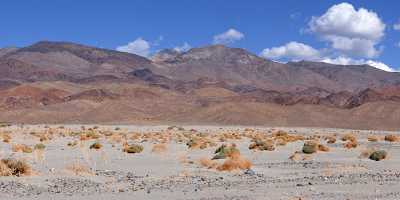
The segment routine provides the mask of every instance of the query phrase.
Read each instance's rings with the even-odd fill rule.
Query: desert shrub
[[[325,139],[328,144],[331,144],[336,143],[336,137],[334,136],[327,136]]]
[[[4,144],[5,143],[9,143],[11,140],[12,139],[10,135],[6,134],[3,134],[2,136]]]
[[[0,162],[0,175],[5,176],[11,176],[11,175],[15,176],[30,175],[31,173],[31,169],[30,165],[26,162],[22,160],[12,159],[13,158],[10,158],[6,159],[2,159]]]
[[[378,141],[378,137],[373,135],[369,135],[367,138],[368,141],[373,142],[377,142]]]
[[[302,159],[302,157],[300,153],[300,152],[297,151],[293,153],[289,158],[289,159],[294,161],[298,161]]]
[[[274,151],[275,149],[275,147],[273,141],[267,140],[269,141],[258,139],[257,138],[254,142],[249,145],[249,149],[259,150],[262,151],[266,150],[267,151]]]
[[[369,159],[373,160],[378,161],[385,159],[387,156],[387,152],[383,150],[377,150],[379,151],[374,151],[369,157]]]
[[[187,145],[189,149],[204,149],[213,146],[215,146],[215,143],[212,141],[206,138],[202,137],[193,137],[185,144]]]
[[[214,153],[217,154],[211,159],[224,159],[230,157],[231,157],[236,153],[240,153],[238,149],[237,149],[235,144],[228,146],[224,144],[222,145],[216,149]]]
[[[343,141],[356,141],[356,136],[355,138],[354,134],[350,133],[346,134],[340,139]]]
[[[153,145],[152,150],[150,150],[154,153],[163,153],[167,151],[167,147],[166,144],[162,143],[158,144]]]
[[[76,175],[82,176],[83,175],[92,175],[93,173],[91,169],[85,165],[75,162],[65,168],[70,171]]]
[[[216,169],[220,171],[226,171],[241,170],[250,169],[252,165],[252,163],[248,160],[244,158],[239,154],[241,153],[234,153],[226,160],[225,160],[223,164],[218,166],[217,167]]]
[[[15,144],[13,145],[12,146],[12,151],[15,152],[31,153],[33,152],[32,148],[27,145],[23,144]]]
[[[318,146],[319,146],[317,142],[313,141],[306,141],[303,146],[302,151],[303,153],[308,154],[312,154],[317,152],[318,150]]]
[[[386,141],[391,142],[395,142],[399,141],[399,137],[397,135],[389,134],[391,135],[386,135],[384,139]]]
[[[143,146],[135,144],[131,145],[125,145],[123,149],[124,152],[129,153],[138,153],[142,152],[144,148],[143,147]]]
[[[349,141],[345,143],[344,146],[344,147],[348,149],[355,148],[359,145],[358,144],[357,141]]]
[[[329,147],[326,146],[321,144],[318,144],[318,151],[321,151],[326,152],[330,151]]]
[[[74,142],[68,142],[67,145],[68,146],[72,147],[77,145],[79,143],[76,141],[72,141]]]
[[[90,149],[94,149],[98,150],[98,149],[102,148],[102,144],[98,143],[100,142],[97,142],[93,143],[91,146],[90,144]]]
[[[35,151],[36,150],[43,150],[47,147],[43,144],[41,143],[37,144],[34,146]]]
[[[218,163],[214,160],[212,160],[208,158],[202,158],[199,160],[199,164],[204,167],[211,169],[214,169],[218,167]]]

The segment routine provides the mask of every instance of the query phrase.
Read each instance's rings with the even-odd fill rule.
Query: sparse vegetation
[[[399,137],[397,135],[389,134],[391,135],[386,135],[384,139],[385,141],[392,142],[398,142],[399,141]]]
[[[127,145],[124,145],[123,151],[127,153],[133,154],[137,153],[141,153],[144,149],[144,147],[140,145],[134,144],[130,145],[126,144]]]
[[[369,155],[369,159],[376,161],[380,161],[381,160],[386,159],[387,156],[387,152],[383,150],[379,150],[372,152],[370,156]]]
[[[319,147],[318,143],[314,141],[306,141],[304,144],[303,149],[302,147],[302,152],[306,154],[312,154],[317,152],[318,151],[318,147]]]
[[[34,146],[35,151],[36,150],[43,150],[47,147],[43,144],[41,143],[37,144]]]
[[[102,148],[102,144],[100,142],[97,142],[93,143],[91,146],[90,144],[90,149],[96,149],[97,150]]]
[[[30,175],[32,172],[32,170],[30,166],[26,161],[17,159],[9,158],[7,159],[2,159],[0,162],[0,176],[17,176]]]

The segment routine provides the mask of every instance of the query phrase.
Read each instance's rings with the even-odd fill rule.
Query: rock
[[[255,175],[255,172],[251,169],[247,169],[244,173],[244,174],[249,175]]]

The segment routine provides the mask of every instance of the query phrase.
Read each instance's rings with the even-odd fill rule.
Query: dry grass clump
[[[79,143],[76,141],[72,141],[74,142],[68,142],[67,145],[68,146],[72,147],[77,145]]]
[[[74,174],[79,176],[86,175],[93,175],[93,173],[91,169],[85,165],[84,165],[76,162],[72,164],[71,165],[66,167],[66,169]]]
[[[344,146],[345,148],[349,149],[356,148],[358,145],[357,141],[349,141],[345,143]]]
[[[144,147],[140,145],[134,144],[130,145],[126,143],[125,145],[124,143],[123,152],[130,153],[139,153],[143,151],[144,149]]]
[[[219,164],[214,160],[212,160],[208,158],[201,158],[199,161],[199,163],[200,165],[209,169],[215,169],[217,168]]]
[[[340,139],[343,141],[352,141],[352,142],[357,140],[355,136],[353,135],[355,134],[349,133],[347,134],[346,134]]]
[[[244,158],[241,156],[239,151],[234,153],[229,157],[229,158],[225,160],[223,164],[216,167],[217,170],[220,171],[226,171],[241,170],[250,169],[252,165],[252,163],[248,160]]]
[[[325,139],[328,144],[331,144],[336,143],[336,137],[334,136],[326,136]]]
[[[214,153],[217,154],[212,158],[213,160],[218,159],[224,159],[230,157],[231,157],[235,154],[239,153],[240,154],[238,149],[237,149],[235,144],[227,145],[224,144],[222,145],[216,149]]]
[[[167,147],[166,144],[162,143],[158,144],[153,145],[152,150],[150,150],[154,153],[165,153],[167,151]]]
[[[93,131],[89,131],[81,133],[80,134],[80,139],[81,141],[95,139],[99,139],[100,137],[100,135],[96,133],[96,132],[92,130]]]
[[[305,154],[311,154],[315,153],[319,151],[326,152],[330,151],[329,147],[326,146],[322,144],[318,144],[320,143],[316,141],[306,141],[303,146],[302,151]]]
[[[224,144],[217,148],[215,152],[216,155],[211,159],[206,158],[202,158],[199,160],[199,164],[204,167],[206,167],[210,169],[215,169],[219,171],[226,171],[241,170],[250,169],[252,165],[252,163],[248,160],[241,156],[240,151],[237,149],[235,144],[227,145]],[[225,159],[223,163],[220,163],[215,160],[218,159]]]
[[[36,150],[43,150],[47,147],[43,144],[41,143],[37,144],[34,146],[35,151]]]
[[[30,175],[32,172],[32,170],[29,164],[23,160],[19,160],[10,158],[6,159],[2,159],[0,162],[0,176],[21,176]]]
[[[185,144],[187,145],[189,149],[204,149],[206,148],[215,146],[215,143],[211,140],[209,138],[203,137],[193,137]]]
[[[358,145],[358,143],[356,137],[351,133],[347,133],[349,134],[345,134],[341,139],[342,141],[346,142],[343,146],[348,149],[356,148]]]
[[[377,136],[373,135],[369,135],[367,138],[368,141],[373,142],[377,142],[379,140]]]
[[[391,135],[386,135],[384,139],[386,141],[391,142],[395,142],[399,141],[399,137],[397,135],[389,134]]]
[[[318,151],[329,152],[330,150],[331,149],[327,146],[320,144],[318,144]]]
[[[27,145],[23,144],[13,144],[12,147],[12,151],[15,152],[31,153],[33,152],[33,149]]]
[[[92,146],[91,144],[89,148],[92,149],[96,149],[97,150],[102,148],[102,144],[98,142],[93,143]]]
[[[12,137],[11,136],[7,134],[3,134],[2,137],[4,143],[9,143],[11,141]]]
[[[284,131],[280,130],[276,132],[275,131],[272,135],[272,138],[277,141],[281,141],[279,143],[282,145],[288,143],[306,139],[302,135],[290,134]]]
[[[262,151],[266,150],[267,151],[274,151],[275,149],[275,148],[274,144],[272,140],[265,140],[255,139],[257,140],[253,140],[255,141],[249,145],[249,149],[259,150]]]

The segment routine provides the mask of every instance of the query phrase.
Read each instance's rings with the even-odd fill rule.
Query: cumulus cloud
[[[140,38],[138,38],[132,42],[129,42],[128,44],[121,46],[119,46],[115,49],[118,51],[130,53],[135,54],[142,56],[147,57],[150,55],[150,50],[151,46],[150,42],[147,41],[139,37]]]
[[[342,3],[330,7],[322,16],[314,16],[309,23],[309,30],[318,35],[323,39],[331,43],[331,47],[346,54],[369,58],[379,55],[380,51],[376,49],[376,46],[384,35],[385,28],[386,26],[375,12],[363,8],[355,9],[354,6],[348,3]]]
[[[261,57],[272,59],[283,59],[302,60],[314,60],[320,57],[320,52],[312,47],[305,44],[293,41],[282,46],[269,48],[264,49],[260,54]]]
[[[244,38],[244,34],[232,28],[230,29],[229,29],[225,32],[214,36],[213,40],[214,44],[229,44],[240,40]]]
[[[393,25],[394,30],[400,31],[400,20],[398,23]]]
[[[186,41],[182,46],[178,46],[174,47],[174,50],[178,52],[184,52],[188,51],[191,47]]]
[[[277,60],[279,62],[283,60],[288,61],[293,61],[306,60],[310,61],[323,62],[332,64],[345,65],[361,65],[366,64],[379,69],[386,71],[393,72],[397,70],[387,65],[382,62],[377,61],[368,59],[355,59],[350,57],[344,56],[334,56],[324,49],[320,50],[314,48],[306,44],[293,41],[282,46],[269,48],[263,50],[260,54],[260,56],[269,59]]]
[[[390,72],[394,72],[396,71],[395,69],[390,67],[382,62],[372,60],[358,59],[353,59],[348,57],[338,56],[340,57],[332,58],[324,58],[320,60],[322,62],[334,64],[345,65],[362,65],[364,64],[369,65],[378,69]]]

